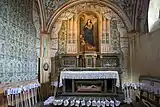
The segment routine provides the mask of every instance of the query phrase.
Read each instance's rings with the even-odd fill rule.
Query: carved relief
[[[58,40],[59,44],[59,48],[58,52],[61,54],[67,53],[66,52],[66,44],[67,30],[67,21],[62,21],[62,25],[60,30],[58,34],[59,36],[59,42]]]
[[[112,51],[118,53],[120,53],[120,37],[119,32],[117,27],[118,21],[119,20],[112,19],[111,22],[111,31],[110,29],[111,37]]]

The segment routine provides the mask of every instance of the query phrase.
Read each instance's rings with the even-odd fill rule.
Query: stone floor
[[[136,102],[131,105],[123,105],[119,107],[146,107],[138,102]],[[44,102],[40,102],[34,106],[32,107],[53,107],[53,105],[44,106],[43,103]]]
[[[124,104],[119,107],[146,107],[138,102],[132,102],[134,103],[129,105],[125,104]],[[33,106],[34,107],[55,107],[52,105],[44,106],[43,102],[39,102],[39,103]],[[70,98],[72,98],[71,96]],[[96,98],[95,96],[94,98]],[[99,98],[98,96],[97,98]],[[64,96],[63,97],[64,99]],[[87,98],[87,97],[86,96],[86,98]],[[138,101],[138,100],[137,99],[137,101]],[[59,107],[60,107],[60,106],[59,105]]]

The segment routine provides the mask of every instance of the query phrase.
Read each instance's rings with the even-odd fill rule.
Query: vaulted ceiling
[[[148,32],[148,13],[149,1],[151,0],[77,0],[79,1],[75,0],[37,0],[39,5],[41,20],[41,25],[42,31],[48,31],[48,26],[50,26],[51,22],[53,19],[54,15],[56,15],[56,13],[67,6],[68,5],[72,3],[76,5],[79,3],[83,2],[93,2],[99,4],[103,2],[107,3],[108,4],[113,6],[114,7],[122,10],[128,18],[128,19],[130,22],[133,29],[131,30],[134,31],[138,31],[142,33],[144,33]],[[114,10],[116,13],[120,15],[120,13],[115,10]],[[124,19],[123,21],[125,21]]]

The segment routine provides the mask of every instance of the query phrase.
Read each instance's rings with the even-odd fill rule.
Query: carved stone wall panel
[[[51,33],[50,42],[50,54],[53,58],[58,50],[59,46],[59,39],[58,35],[61,28],[62,22],[62,20],[57,20],[57,21],[54,25]]]
[[[71,53],[72,54],[77,53],[77,45],[73,44],[68,44],[67,47],[67,53]]]
[[[37,55],[36,42],[40,40],[35,37],[37,33],[33,22],[32,12],[33,10],[33,4],[32,0],[1,0],[0,3],[0,82],[14,82],[27,80],[34,79],[37,77]]]
[[[50,42],[50,48],[54,50],[58,50],[58,39],[54,38],[56,39],[51,39]]]
[[[102,44],[101,47],[101,53],[112,53],[112,45],[108,44]]]
[[[54,38],[58,38],[58,32],[60,31],[62,24],[62,20],[59,18],[55,23],[52,30],[51,35],[51,39]]]
[[[53,58],[54,57],[58,50],[58,38],[53,38],[51,39],[50,40],[50,54]]]
[[[66,53],[66,44],[67,30],[67,24],[68,24],[66,20],[64,21],[62,21],[62,25],[60,30],[58,34],[59,36],[59,41],[58,44],[59,42],[58,51],[61,55],[62,54]]]
[[[119,33],[117,25],[118,25],[118,21],[121,21],[117,18],[115,18],[111,20],[110,33],[111,37],[112,51],[112,52],[116,53],[120,53],[121,52],[120,47],[120,33]]]
[[[57,55],[58,50],[52,50],[54,49],[50,50],[51,52],[50,56],[51,55],[53,57],[55,57],[56,53]]]

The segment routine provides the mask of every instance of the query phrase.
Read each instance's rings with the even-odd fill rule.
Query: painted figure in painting
[[[83,51],[96,51],[97,49],[96,50],[97,44],[97,18],[93,15],[89,14],[91,15],[84,14],[84,16],[83,14],[80,20],[81,28],[81,33],[80,38],[81,42],[81,46],[83,46]]]
[[[88,19],[86,25],[85,24],[83,31],[84,29],[84,41],[85,41],[90,45],[92,46],[90,47],[94,47],[95,46],[94,42],[93,33],[93,25],[90,19]]]

